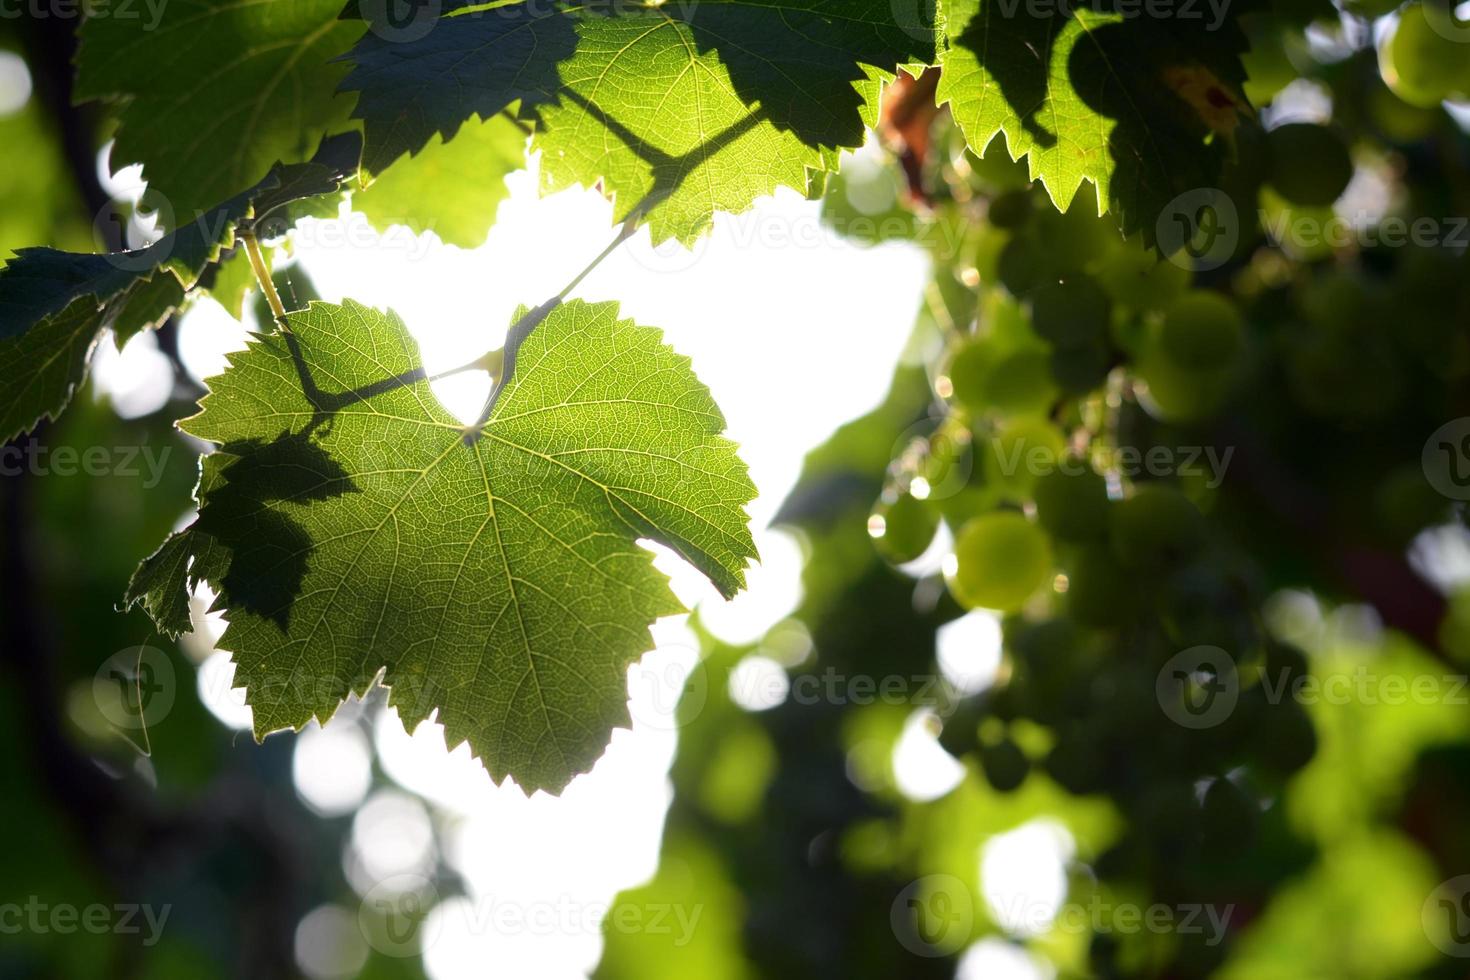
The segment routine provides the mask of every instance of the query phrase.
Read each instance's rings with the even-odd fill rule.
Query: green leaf
[[[419,148],[434,131],[449,137],[472,114],[483,116],[515,106],[541,122],[535,139],[547,188],[598,185],[615,200],[617,218],[647,213],[654,239],[691,241],[708,227],[715,211],[740,212],[781,185],[812,193],[814,173],[834,168],[837,149],[859,146],[875,116],[879,83],[902,65],[932,62],[936,53],[931,0],[909,3],[890,0],[707,0],[619,5],[619,14],[542,5],[515,5],[445,16],[420,40],[396,43],[370,34],[351,54],[357,65],[345,86],[362,91],[358,112],[365,120],[369,166]]]
[[[277,161],[294,162],[310,158],[325,135],[346,128],[353,97],[336,92],[347,66],[333,62],[363,33],[361,23],[338,20],[342,0],[171,0],[157,8],[106,1],[83,24],[77,60],[77,98],[121,100],[111,166],[142,162],[153,205],[161,194],[172,210],[174,227],[182,226],[209,207],[257,183]]]
[[[94,341],[102,330],[112,328],[120,345],[140,330],[157,327],[184,302],[185,291],[194,287],[209,264],[217,260],[242,222],[266,219],[293,200],[334,191],[355,169],[360,143],[355,133],[327,140],[311,163],[278,166],[260,184],[203,214],[144,249],[107,254],[70,253],[48,248],[22,249],[0,272],[0,401],[0,439],[7,440],[33,427],[42,417],[55,419],[84,377]]]
[[[484,243],[500,202],[509,196],[504,177],[526,165],[527,130],[507,114],[498,114],[484,122],[470,121],[451,142],[436,136],[413,158],[399,161],[365,189],[353,193],[352,205],[380,228],[395,224],[405,225],[418,232],[433,230],[445,243],[469,249]]]
[[[211,582],[229,625],[219,644],[233,654],[260,735],[330,717],[348,694],[364,692],[379,674],[409,728],[436,712],[451,746],[466,740],[497,780],[509,775],[527,789],[559,790],[601,756],[613,727],[628,725],[625,669],[651,646],[650,622],[682,609],[638,539],[653,539],[687,558],[729,596],[743,586],[745,565],[755,554],[744,508],[755,492],[710,394],[656,331],[619,319],[616,305],[574,302],[529,314],[545,317],[519,348],[487,423],[472,434],[437,403],[421,370],[418,351],[398,317],[361,306],[316,303],[290,317],[291,334],[258,337],[231,362],[184,431],[223,447],[207,461],[199,519],[185,534],[194,560],[188,572]],[[179,596],[188,590],[175,539],[141,571],[128,598],[163,613],[160,628],[179,629]]]
[[[353,115],[363,121],[365,146],[362,165],[372,174],[381,174],[402,155],[420,152],[436,134],[448,141],[474,116],[486,121],[520,103],[526,111],[552,97],[559,87],[558,64],[573,54],[577,41],[573,18],[558,2],[514,3],[486,10],[465,10],[470,0],[448,0],[444,19],[435,21],[422,36],[413,23],[403,33],[374,24],[349,54],[353,66],[342,87],[362,93]]]
[[[1141,229],[1151,240],[1157,218],[1172,199],[1187,190],[1215,186],[1230,151],[1227,145],[1239,119],[1250,111],[1242,93],[1244,36],[1232,20],[1212,29],[1206,20],[1129,18],[1084,6],[1040,17],[1026,0],[945,0],[947,40],[937,98],[950,106],[972,149],[979,155],[1002,133],[1013,159],[1027,156],[1032,179],[1041,179],[1060,211],[1067,211],[1082,181],[1095,183],[1100,208],[1113,211],[1126,233]]]

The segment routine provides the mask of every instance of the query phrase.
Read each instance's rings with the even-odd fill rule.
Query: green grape
[[[1051,207],[1045,207],[1039,217],[1038,236],[1043,252],[1053,267],[1060,270],[1079,271],[1089,267],[1123,242],[1112,216],[1100,217],[1093,185],[1087,181],[1079,189],[1068,210],[1062,213]]]
[[[1087,393],[1102,385],[1106,381],[1112,365],[1110,349],[1102,343],[1080,347],[1054,350],[1050,356],[1050,371],[1052,378],[1063,393],[1074,396]]]
[[[1081,549],[1072,566],[1068,578],[1067,602],[1070,614],[1081,625],[1099,628],[1114,628],[1124,626],[1134,618],[1138,610],[1139,593],[1133,586],[1127,573],[1109,549],[1100,545]]]
[[[972,340],[957,353],[951,364],[949,374],[955,398],[974,415],[993,413],[1003,415],[1045,413],[1056,400],[1059,391],[1051,379],[1049,353],[1039,346],[1029,346],[999,354],[986,341]]]
[[[1041,285],[1033,293],[1031,299],[1033,328],[1038,335],[1061,348],[1082,347],[1101,343],[1106,338],[1111,318],[1111,302],[1105,292],[1088,276],[1072,275],[1061,281]]]
[[[1041,476],[1036,480],[1034,491],[1039,523],[1056,539],[1068,541],[1085,541],[1105,536],[1109,514],[1109,502],[1105,480],[1083,462],[1069,458],[1061,469]],[[1082,466],[1081,472],[1068,472]]]
[[[1441,118],[1437,102],[1431,107],[1413,105],[1399,96],[1391,89],[1385,86],[1374,86],[1368,94],[1368,108],[1373,121],[1381,132],[1391,140],[1400,143],[1413,143],[1430,136],[1440,126]]]
[[[1150,484],[1140,487],[1131,497],[1112,505],[1110,539],[1115,556],[1126,568],[1146,573],[1155,573],[1182,562],[1195,554],[1203,544],[1205,533],[1204,519],[1192,502],[1180,492],[1165,486]]]
[[[1181,369],[1188,371],[1212,371],[1225,368],[1240,354],[1244,329],[1241,316],[1232,302],[1221,294],[1196,289],[1188,293],[1168,308],[1158,338],[1160,352]]]
[[[1440,33],[1430,22],[1423,3],[1413,3],[1404,8],[1392,36],[1380,49],[1380,71],[1387,86],[1406,103],[1423,108],[1434,108],[1446,99],[1470,93],[1470,62],[1463,44]]]
[[[969,167],[972,186],[988,193],[995,193],[1028,187],[1031,182],[1026,162],[1011,159],[1004,138],[998,135],[985,149],[982,155],[978,155],[967,149],[965,159]]]
[[[1065,438],[1059,429],[1045,418],[1035,415],[1018,415],[1009,418],[979,444],[987,482],[1008,498],[1018,502],[1030,499],[1038,476],[1055,468],[1065,455],[1066,445]]]
[[[993,744],[981,744],[978,755],[982,769],[990,785],[998,792],[1009,793],[1020,787],[1025,782],[1030,770],[1030,761],[1020,747],[1011,738],[1004,738]]]
[[[1015,611],[1049,579],[1052,569],[1051,545],[1045,532],[1016,511],[995,511],[972,520],[960,529],[946,577],[951,593],[965,607]]]
[[[946,370],[951,384],[954,398],[962,405],[973,412],[984,412],[987,400],[986,393],[990,369],[994,361],[993,345],[979,338],[968,338],[954,353]]]
[[[876,548],[885,559],[895,564],[901,564],[918,558],[932,542],[937,531],[940,517],[935,508],[907,493],[903,493],[891,504],[880,502],[869,518],[868,529]]]
[[[1011,230],[1020,228],[1028,222],[1034,213],[1031,192],[1024,190],[1012,190],[998,196],[989,204],[988,217],[990,224],[998,228]]]
[[[1054,267],[1035,242],[1026,236],[1019,236],[1011,239],[1002,251],[998,263],[998,274],[1001,282],[1012,295],[1018,297],[1025,296],[1047,281],[1053,281],[1058,277]]]
[[[1269,159],[1269,182],[1282,197],[1293,204],[1308,207],[1327,207],[1337,200],[1350,182],[1354,169],[1348,147],[1337,133],[1327,127],[1308,123],[1291,123],[1270,131],[1267,136]]]
[[[1139,392],[1139,397],[1152,416],[1172,422],[1194,422],[1209,418],[1218,413],[1229,393],[1232,374],[1226,371],[1199,372],[1182,369],[1155,346],[1142,351],[1135,360],[1134,375],[1145,385],[1145,390]]]
[[[1160,260],[1156,254],[1134,239],[1130,239],[1102,259],[1096,270],[1097,281],[1114,301],[1125,308],[1140,311],[1165,308],[1188,288],[1193,274],[1187,267]]]
[[[1040,347],[1027,347],[1009,353],[999,359],[991,368],[988,383],[990,401],[994,410],[1003,414],[1034,414],[1047,412],[1058,396],[1058,390],[1052,379],[1050,371],[1050,354]]]

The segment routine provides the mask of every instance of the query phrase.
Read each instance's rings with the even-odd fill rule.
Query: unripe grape
[[[1423,3],[1413,3],[1404,8],[1392,35],[1380,49],[1380,72],[1390,89],[1410,105],[1426,108],[1437,107],[1443,100],[1470,93],[1470,56],[1466,53],[1464,44],[1445,36],[1430,23]]]
[[[1336,201],[1349,184],[1354,172],[1353,163],[1347,146],[1337,134],[1327,127],[1309,123],[1291,123],[1270,131],[1267,136],[1270,170],[1269,182],[1282,197],[1294,204],[1306,207],[1325,207]]]
[[[1102,343],[1106,338],[1111,317],[1111,303],[1107,295],[1091,278],[1080,275],[1072,275],[1063,280],[1044,284],[1036,289],[1032,297],[1032,324],[1037,335],[1061,348],[1082,347]]]
[[[1159,335],[1159,350],[1175,364],[1184,370],[1206,372],[1228,368],[1243,346],[1243,321],[1234,304],[1219,293],[1196,289],[1188,293],[1168,308]]]
[[[1085,541],[1106,535],[1109,505],[1106,482],[1084,462],[1068,459],[1066,469],[1084,468],[1079,472],[1067,472],[1062,468],[1037,478],[1034,491],[1039,522],[1055,538],[1068,541]]]
[[[1044,531],[1015,511],[995,511],[972,520],[959,530],[951,562],[945,570],[950,592],[965,607],[1012,611],[1018,608],[1049,579],[1052,571],[1051,545]]]
[[[1140,487],[1133,496],[1113,505],[1110,526],[1110,539],[1114,554],[1125,567],[1145,573],[1155,573],[1189,558],[1199,550],[1205,538],[1204,519],[1192,502],[1178,491],[1168,487],[1153,484]]]
[[[939,515],[935,508],[905,492],[891,504],[880,502],[869,519],[868,529],[876,548],[885,559],[895,564],[905,563],[920,557],[933,540],[939,524]]]

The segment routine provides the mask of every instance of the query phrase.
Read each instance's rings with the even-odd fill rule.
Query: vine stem
[[[562,303],[593,271],[625,242],[635,234],[639,227],[638,220],[643,211],[636,209],[623,223],[618,232],[605,248],[595,257],[559,292],[549,300],[527,313],[511,327],[503,350],[502,373],[496,381],[476,422],[467,428],[466,441],[473,441],[488,422],[501,391],[513,373],[518,349],[550,312]]]
[[[272,277],[267,267],[257,239],[253,232],[243,232],[242,237],[252,268],[279,328],[284,332],[289,332],[284,306],[274,285]]]

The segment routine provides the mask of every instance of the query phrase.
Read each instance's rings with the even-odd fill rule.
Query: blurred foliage
[[[1241,218],[1222,255],[1197,237],[1166,257],[1117,233],[1086,187],[1062,214],[998,140],[977,157],[943,111],[930,113],[922,147],[888,133],[828,181],[823,218],[834,232],[867,247],[917,246],[934,262],[910,343],[883,403],[818,446],[774,523],[798,538],[806,556],[801,607],[757,642],[735,648],[701,629],[700,698],[685,699],[658,872],[621,895],[605,923],[601,978],[950,977],[975,942],[999,940],[1061,978],[1463,978],[1430,918],[1439,884],[1470,872],[1470,719],[1462,677],[1470,656],[1470,593],[1462,575],[1434,577],[1417,557],[1428,535],[1464,541],[1466,512],[1427,480],[1421,453],[1431,432],[1470,413],[1470,266],[1452,216],[1470,214],[1470,138],[1440,100],[1466,95],[1465,54],[1435,39],[1432,7],[1351,1],[1342,10],[1282,0],[1245,11],[1247,94],[1261,114],[1234,133],[1223,188]],[[192,412],[182,377],[172,401],[148,418],[125,420],[87,389],[61,421],[16,445],[172,449],[154,487],[135,476],[0,477],[4,513],[1,690],[0,830],[14,843],[0,887],[0,904],[150,902],[173,910],[162,939],[31,930],[0,936],[0,977],[292,975],[295,924],[319,904],[362,905],[342,861],[351,821],[313,815],[292,792],[290,735],[256,746],[211,715],[194,683],[209,642],[164,643],[141,616],[115,612],[134,562],[186,516],[197,467],[171,422]],[[0,145],[24,164],[0,173],[0,253],[33,243],[87,250],[93,236],[53,121],[36,98],[0,120]],[[1228,911],[1220,933],[1044,917],[1038,929],[1017,923],[986,860],[1028,827],[1059,839],[1067,907]],[[90,693],[100,663],[140,644],[159,648],[177,676],[175,708],[146,734],[113,728]],[[825,678],[902,680],[897,698],[802,696],[753,712],[731,698],[731,673],[756,654],[781,664],[794,692],[826,691]],[[1000,666],[979,690],[941,679],[940,630],[971,615],[1002,623]],[[954,765],[954,784],[937,795],[914,792],[894,756],[915,738]],[[1213,727],[1181,726],[1166,711],[1228,680],[1237,707]],[[670,906],[697,917],[689,930],[618,929],[617,906]],[[376,218],[425,222],[413,186],[383,180]],[[252,281],[237,253],[212,280],[231,313],[239,315]],[[1175,701],[1159,694],[1178,655],[1204,645],[1229,655],[1185,670]],[[360,977],[422,976],[421,961],[370,953]],[[1441,239],[1389,245],[1385,228],[1433,219]],[[275,270],[289,307],[315,295],[299,268]],[[465,209],[443,233],[470,245],[487,225]],[[519,130],[487,127],[486,138],[518,146]],[[1352,231],[1339,243],[1309,233],[1324,225]],[[443,867],[434,883],[444,897],[460,887]],[[1306,134],[1267,137],[1306,115]],[[500,200],[499,167],[481,199]],[[997,516],[1020,535],[991,536]],[[1004,610],[967,609],[979,594]]]

